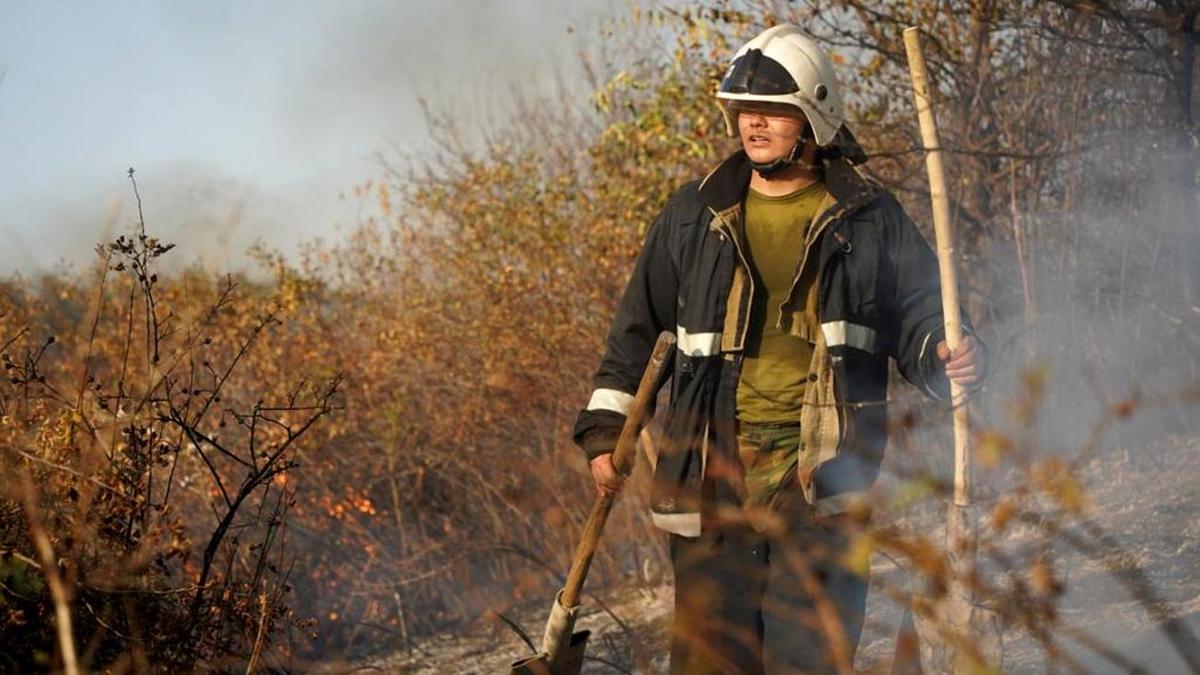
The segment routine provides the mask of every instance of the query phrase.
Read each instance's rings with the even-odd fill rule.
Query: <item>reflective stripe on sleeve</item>
[[[873,329],[865,326],[844,321],[834,321],[820,324],[828,347],[845,346],[873,353],[878,353],[878,333]]]
[[[714,332],[690,333],[682,326],[677,326],[677,349],[688,356],[697,357],[712,356],[720,352],[721,333]]]
[[[651,511],[652,523],[659,529],[682,536],[692,538],[699,537],[701,533],[701,522],[700,513],[696,512],[663,514]]]
[[[926,334],[925,338],[922,341],[918,356],[918,361],[919,363],[924,361],[926,352],[930,341],[934,333],[931,332]]]
[[[591,411],[598,410],[608,410],[624,415],[628,415],[636,398],[632,395],[615,389],[603,388],[597,388],[593,392],[587,406],[587,410]]]

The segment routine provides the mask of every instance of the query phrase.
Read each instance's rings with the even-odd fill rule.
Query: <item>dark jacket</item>
[[[719,505],[734,498],[721,478],[736,460],[735,398],[754,290],[752,275],[737,235],[751,168],[743,152],[735,153],[703,180],[684,185],[671,198],[650,229],[613,322],[590,401],[578,418],[573,437],[591,458],[613,449],[656,337],[664,329],[677,333],[670,398],[656,470],[651,503],[655,525],[678,534],[694,537]],[[819,516],[844,511],[875,482],[886,442],[887,357],[894,357],[902,376],[938,400],[949,400],[949,385],[934,348],[944,333],[936,256],[893,196],[862,177],[847,161],[835,158],[826,164],[825,180],[828,193],[810,229],[796,278],[814,278],[808,267],[816,265],[816,306],[820,330],[808,337],[802,315],[807,302],[796,285],[781,310],[781,329],[810,338],[815,346],[801,417],[800,485]]]

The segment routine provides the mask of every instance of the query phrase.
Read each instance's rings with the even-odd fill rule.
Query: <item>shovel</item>
[[[615,500],[616,494],[601,494],[595,500],[580,543],[575,553],[565,587],[558,592],[547,623],[539,653],[513,662],[510,675],[574,675],[580,672],[590,631],[574,632],[574,624],[578,614],[581,591],[604,526]],[[660,334],[639,385],[634,402],[625,422],[612,458],[615,470],[623,477],[631,472],[634,461],[634,449],[670,354],[676,342],[675,335],[665,332]]]
[[[968,440],[968,411],[964,387],[951,382],[955,447],[955,480],[953,501],[949,504],[947,518],[947,549],[951,580],[946,594],[938,599],[914,598],[921,665],[925,673],[953,673],[978,672],[981,667],[999,672],[1002,659],[1002,630],[998,614],[978,604],[970,587],[975,568],[977,517],[970,500],[971,473]],[[919,29],[911,26],[903,34],[926,157],[936,238],[947,346],[954,352],[963,339],[949,206],[940,146]]]

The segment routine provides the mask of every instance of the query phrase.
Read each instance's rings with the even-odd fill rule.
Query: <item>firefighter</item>
[[[621,486],[610,457],[656,337],[663,329],[677,333],[668,407],[653,484],[650,515],[669,534],[676,589],[671,668],[674,673],[828,672],[851,658],[861,632],[867,587],[865,573],[843,565],[848,544],[869,515],[868,491],[876,480],[887,438],[888,358],[908,381],[939,401],[948,401],[950,379],[971,389],[982,380],[982,349],[965,318],[965,339],[953,355],[945,344],[936,257],[896,199],[854,168],[867,159],[845,123],[844,100],[829,56],[793,24],[767,29],[736,52],[716,94],[728,130],[743,146],[703,178],[676,190],[650,228],[613,322],[590,400],[578,419],[573,437],[586,452],[598,491],[612,492]]]

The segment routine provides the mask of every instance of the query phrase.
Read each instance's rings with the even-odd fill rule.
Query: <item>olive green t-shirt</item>
[[[784,332],[779,328],[780,308],[791,290],[804,249],[806,234],[818,207],[826,193],[824,184],[819,181],[787,195],[772,197],[749,190],[745,202],[743,237],[748,249],[755,287],[740,379],[736,396],[738,418],[743,422],[758,423],[798,422],[813,348],[807,340]],[[805,296],[805,289],[798,289],[800,298]]]

